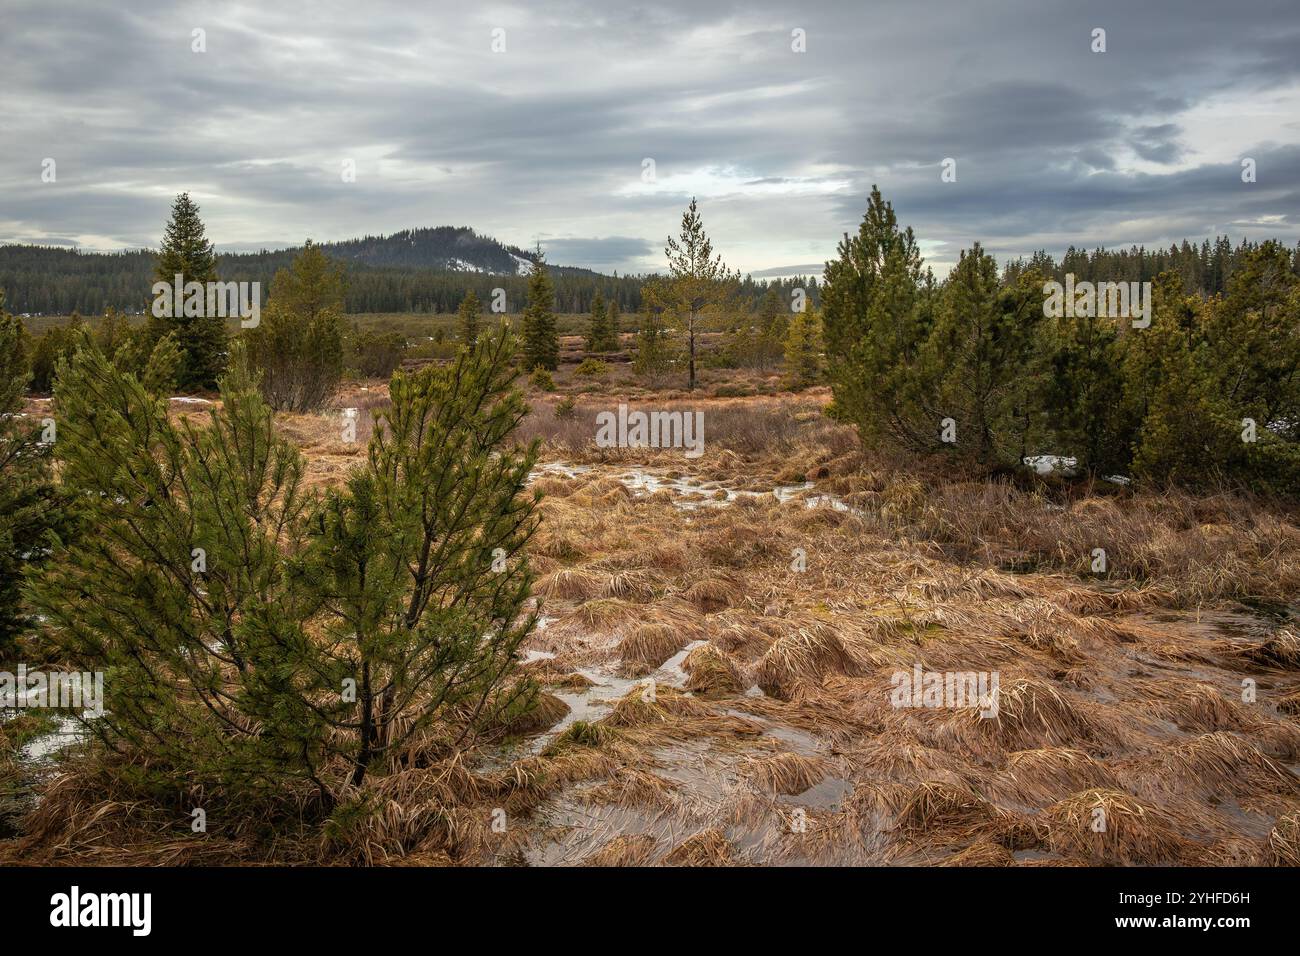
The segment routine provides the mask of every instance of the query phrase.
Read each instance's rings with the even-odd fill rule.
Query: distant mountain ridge
[[[529,272],[537,256],[515,246],[506,245],[491,237],[480,234],[470,227],[440,226],[405,230],[385,236],[370,236],[338,242],[324,242],[319,245],[327,254],[344,261],[382,268],[421,268],[459,272],[476,272],[503,275],[520,275]]]
[[[345,265],[348,274],[347,309],[353,312],[414,311],[454,311],[467,290],[473,289],[484,302],[498,286],[509,290],[509,311],[516,311],[523,301],[526,278],[538,255],[462,226],[441,226],[402,230],[392,234],[318,243],[327,255]],[[32,314],[98,314],[110,307],[137,314],[147,308],[157,253],[148,249],[99,252],[32,244],[0,244],[0,285],[9,311]],[[586,311],[597,287],[609,298],[617,298],[624,310],[639,306],[640,277],[605,276],[590,269],[546,264],[556,283],[557,309]],[[261,282],[264,296],[277,270],[289,267],[303,246],[270,250],[217,252],[218,273],[223,279]]]
[[[326,255],[346,266],[345,309],[351,313],[418,312],[453,313],[470,290],[485,304],[504,288],[506,312],[517,313],[527,303],[527,275],[537,259],[537,254],[502,242],[464,226],[441,226],[402,230],[392,234],[318,243]],[[0,288],[5,294],[5,309],[21,315],[100,315],[109,307],[137,315],[146,311],[151,303],[157,252],[141,249],[110,253],[28,244],[0,245]],[[545,263],[553,282],[555,311],[569,314],[590,312],[596,293],[626,314],[639,311],[645,275],[607,275],[586,268]],[[302,246],[272,250],[217,252],[217,271],[222,280],[260,282],[264,301],[277,270],[289,268]],[[747,277],[742,283],[742,296],[755,304],[770,284],[787,290],[799,283],[791,278],[757,282]],[[817,303],[815,278],[805,282]]]

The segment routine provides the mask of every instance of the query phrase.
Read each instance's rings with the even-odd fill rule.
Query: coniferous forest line
[[[348,277],[344,306],[347,313],[454,313],[470,290],[486,302],[497,287],[506,289],[506,311],[513,314],[524,309],[527,265],[536,253],[498,243],[467,228],[440,227],[317,245],[329,256],[347,265]],[[32,315],[98,315],[111,308],[130,314],[146,312],[157,252],[146,249],[107,253],[25,244],[0,244],[0,289],[11,312]],[[1069,272],[1079,281],[1150,281],[1165,271],[1178,271],[1186,294],[1216,295],[1226,291],[1228,278],[1259,241],[1218,236],[1198,242],[1187,238],[1166,248],[1135,246],[1114,249],[1069,247],[1059,258],[1044,250],[1005,263],[1002,278],[1009,281],[1031,268],[1061,280]],[[587,313],[598,294],[625,313],[640,311],[646,275],[605,275],[591,270],[549,263],[559,313]],[[260,282],[266,291],[277,271],[289,267],[302,247],[243,253],[217,253],[218,272],[225,280]],[[755,304],[770,286],[783,292],[803,286],[818,303],[820,276],[767,280],[744,278],[742,297]],[[1300,247],[1291,250],[1293,272],[1300,276]],[[445,264],[454,258],[470,267],[450,268]]]

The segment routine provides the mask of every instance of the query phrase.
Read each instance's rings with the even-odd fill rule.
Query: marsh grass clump
[[[722,830],[716,827],[711,827],[692,835],[669,852],[662,860],[664,866],[718,867],[735,865],[736,861],[735,849]]]
[[[1015,793],[1018,798],[1038,804],[1050,803],[1082,790],[1093,789],[1119,789],[1119,784],[1114,774],[1103,764],[1081,750],[1065,747],[1050,747],[1015,752],[1008,755],[1002,786]]]
[[[1300,812],[1291,812],[1277,820],[1268,837],[1265,852],[1265,857],[1271,866],[1300,866]]]
[[[1195,845],[1181,835],[1192,820],[1176,819],[1170,814],[1129,794],[1116,790],[1097,788],[1080,792],[1055,803],[1044,811],[1047,840],[1052,849],[1068,856],[1079,856],[1102,865],[1142,865],[1175,864],[1187,858]]]
[[[806,791],[823,780],[827,774],[827,764],[822,758],[794,753],[784,753],[767,757],[753,758],[748,761],[747,772],[749,779],[760,791],[773,795],[797,795]]]
[[[616,736],[612,728],[602,723],[577,720],[557,736],[542,753],[549,755],[559,754],[570,748],[587,748],[598,749],[613,740]]]
[[[635,627],[617,646],[623,672],[638,675],[648,673],[661,665],[685,646],[689,638],[671,624],[657,623],[647,623]]]
[[[956,784],[938,781],[924,782],[913,789],[899,809],[895,823],[898,829],[913,836],[923,835],[946,829],[968,830],[994,822],[1000,813],[993,805],[967,788]]]
[[[705,695],[726,695],[738,693],[743,690],[739,665],[734,659],[709,642],[692,649],[683,662],[683,669],[688,675],[686,690]]]
[[[1198,736],[1167,751],[1161,759],[1159,772],[1155,787],[1189,787],[1215,793],[1300,795],[1300,779],[1287,768],[1264,754],[1251,741],[1232,733],[1221,731]]]

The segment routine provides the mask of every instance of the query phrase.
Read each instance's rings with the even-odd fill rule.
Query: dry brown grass
[[[1050,803],[1082,790],[1097,789],[1119,789],[1119,783],[1113,773],[1103,764],[1081,750],[1061,747],[1020,751],[1009,754],[1000,786],[1021,801],[1038,805]]]
[[[746,772],[752,784],[761,791],[773,795],[796,795],[802,793],[822,781],[828,772],[825,760],[814,756],[807,756],[795,753],[782,753],[770,757],[754,758],[748,761]]]
[[[1269,835],[1265,852],[1267,863],[1274,866],[1300,866],[1300,812],[1293,812],[1279,819]]]
[[[1163,495],[1017,479],[980,481],[904,469],[861,455],[850,430],[821,416],[824,392],[783,400],[640,395],[656,408],[680,402],[706,411],[707,452],[695,462],[668,451],[593,448],[594,412],[618,404],[618,378],[601,395],[581,395],[575,420],[554,418],[554,396],[537,396],[528,428],[565,459],[593,466],[572,478],[551,472],[536,480],[544,522],[530,545],[549,626],[525,646],[558,654],[529,664],[526,673],[558,692],[609,702],[553,738],[536,738],[569,713],[567,703],[544,694],[530,715],[454,760],[433,749],[378,770],[324,837],[306,790],[231,830],[192,840],[183,814],[111,786],[84,764],[54,781],[26,827],[47,857],[76,862],[303,862],[459,864],[530,859],[563,840],[567,859],[593,865],[730,865],[740,862],[895,862],[966,866],[1011,866],[1018,850],[1051,850],[1028,864],[1297,863],[1299,791],[1288,765],[1300,751],[1300,638],[1281,617],[1229,634],[1215,622],[1233,616],[1257,622],[1231,599],[1291,600],[1300,588],[1300,530],[1292,513],[1248,498]],[[927,669],[1001,673],[997,718],[981,719],[975,710],[891,708],[890,675],[916,663]],[[619,480],[633,467],[757,493],[809,476],[853,511],[754,494],[716,506],[717,489],[696,491],[690,511],[676,492],[645,495]],[[309,452],[313,483],[336,483],[359,459],[360,449],[336,445],[334,419],[299,415],[280,425]],[[852,787],[836,805],[806,808],[807,833],[789,832],[797,796],[832,774]],[[621,678],[652,673],[694,640],[678,676],[661,670],[652,696]],[[1112,570],[1105,581],[1088,573],[1087,558],[1095,547],[1106,547]],[[507,835],[491,832],[491,810],[500,807],[511,816]],[[1240,701],[1244,677],[1259,681],[1260,705]],[[508,752],[498,742],[506,734],[532,738]],[[790,570],[793,548],[805,550],[807,570]],[[285,833],[272,841],[259,826],[269,818]],[[588,673],[620,689],[594,687]]]
[[[1177,786],[1181,789],[1199,789],[1211,794],[1300,794],[1300,780],[1289,770],[1265,755],[1248,740],[1228,732],[1216,732],[1199,736],[1167,751],[1160,762],[1156,786]]]
[[[623,867],[647,865],[652,859],[657,843],[654,837],[648,834],[619,835],[600,847],[583,861],[583,865],[595,867]]]
[[[1073,795],[1049,807],[1045,812],[1048,844],[1058,853],[1081,856],[1097,863],[1112,865],[1169,865],[1183,861],[1193,848],[1192,844],[1180,835],[1178,822],[1163,810],[1120,791],[1105,789],[1091,789]]]
[[[688,637],[671,624],[650,623],[637,626],[617,645],[623,671],[633,674],[644,674],[658,667],[687,645]]]
[[[743,690],[739,664],[725,652],[718,649],[711,643],[705,643],[691,650],[683,662],[683,668],[688,674],[686,689],[699,695],[734,695]]]
[[[761,657],[754,669],[755,680],[765,693],[783,699],[789,699],[802,682],[818,684],[823,676],[830,673],[852,674],[858,671],[857,665],[832,626],[823,623],[803,626],[778,638]]]
[[[686,839],[667,854],[662,861],[665,866],[716,867],[735,865],[735,851],[723,832],[718,828],[708,828]]]

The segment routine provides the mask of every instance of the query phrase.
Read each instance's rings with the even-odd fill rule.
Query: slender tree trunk
[[[359,787],[363,781],[373,753],[374,728],[373,711],[373,696],[371,692],[369,663],[364,661],[362,671],[362,703],[361,744],[351,781],[352,787]]]
[[[695,314],[692,312],[689,324],[689,381],[688,390],[693,391],[696,383],[695,350]]]

